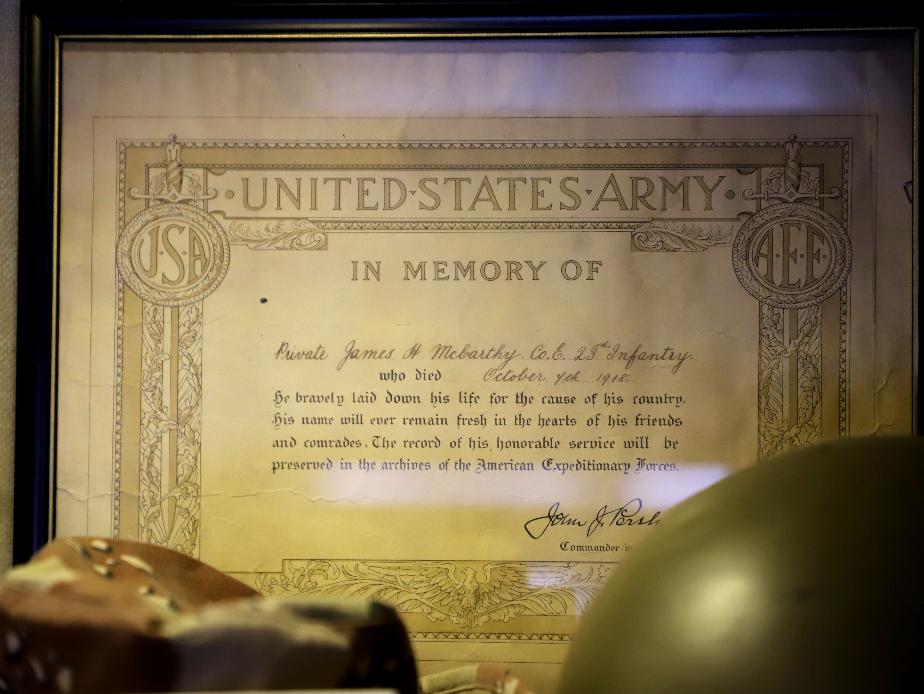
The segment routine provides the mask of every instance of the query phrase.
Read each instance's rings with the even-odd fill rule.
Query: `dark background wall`
[[[17,219],[19,63],[19,14],[20,0],[0,0],[0,571],[9,565],[11,549],[11,537],[13,465],[13,445],[15,374]]]

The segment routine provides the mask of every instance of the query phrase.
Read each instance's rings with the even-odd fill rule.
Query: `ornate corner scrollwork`
[[[180,145],[174,133],[164,145],[166,153],[163,174],[152,176],[147,193],[139,190],[136,186],[129,189],[129,197],[136,199],[142,199],[157,203],[196,203],[207,200],[214,199],[218,194],[216,190],[210,189],[203,191],[203,185],[198,176],[186,171],[180,158]]]
[[[717,224],[707,225],[659,221],[649,221],[631,232],[632,250],[639,251],[680,252],[701,252],[711,247],[729,242],[735,230],[734,225],[724,226]]]
[[[843,191],[838,187],[831,187],[828,193],[821,192],[818,171],[802,167],[801,152],[802,145],[794,133],[784,146],[786,153],[786,160],[782,169],[771,173],[763,183],[761,192],[757,193],[752,189],[745,189],[742,193],[742,197],[747,200],[780,201],[790,203],[807,200],[818,201],[825,199],[835,199],[841,197]]]
[[[229,224],[228,236],[231,243],[241,243],[253,250],[327,250],[327,234],[309,219],[282,219],[260,223],[233,221]]]

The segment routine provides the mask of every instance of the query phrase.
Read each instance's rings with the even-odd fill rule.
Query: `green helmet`
[[[565,666],[559,694],[633,693],[851,692],[922,691],[912,685],[921,681],[922,581],[922,523],[915,517],[924,505],[924,439],[890,437],[847,440],[788,452],[728,477],[673,508],[611,578],[583,617]]]

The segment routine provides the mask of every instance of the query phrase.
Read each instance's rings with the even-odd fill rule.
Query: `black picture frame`
[[[56,333],[56,312],[59,133],[60,49],[66,41],[161,41],[193,37],[198,41],[244,40],[269,41],[291,34],[309,34],[315,38],[380,38],[394,36],[406,39],[461,38],[606,37],[685,34],[799,34],[903,35],[918,44],[919,29],[910,9],[901,9],[898,3],[857,8],[834,3],[815,3],[782,10],[779,4],[705,3],[694,8],[688,3],[624,4],[620,3],[487,2],[458,0],[442,2],[264,2],[227,0],[178,3],[105,2],[77,3],[25,0],[22,5],[21,115],[20,126],[19,265],[13,562],[24,562],[51,537],[54,528]],[[920,410],[915,425],[922,432]],[[914,87],[917,91],[917,47]],[[916,389],[920,392],[920,361]],[[916,190],[914,212],[917,224]]]

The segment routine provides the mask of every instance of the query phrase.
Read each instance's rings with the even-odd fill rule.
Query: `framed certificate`
[[[403,6],[349,21],[309,2],[254,19],[230,2],[221,17],[67,16],[39,5],[26,11],[28,75],[25,112],[16,534],[19,560],[50,535],[91,534],[137,539],[190,553],[269,594],[331,595],[382,600],[401,610],[424,671],[472,661],[510,662],[536,683],[554,681],[578,619],[597,590],[671,505],[741,467],[786,449],[847,436],[916,431],[918,424],[916,105],[917,29],[876,29],[865,16],[661,18],[517,16],[517,7]]]

